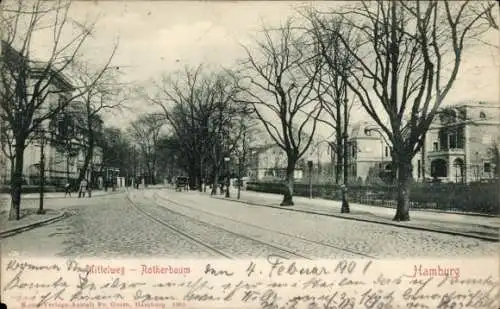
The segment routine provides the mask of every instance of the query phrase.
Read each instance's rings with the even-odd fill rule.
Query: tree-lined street
[[[1,27],[7,31],[1,42],[0,102],[1,192],[7,194],[0,222],[18,228],[38,220],[58,218],[56,222],[2,238],[2,250],[7,254],[64,256],[151,257],[231,258],[264,257],[274,254],[291,258],[409,258],[417,256],[462,257],[494,255],[498,246],[479,237],[498,233],[499,138],[499,102],[447,102],[455,87],[469,73],[461,71],[467,60],[479,61],[473,52],[480,47],[497,48],[496,43],[482,44],[498,34],[498,6],[492,1],[372,1],[291,7],[286,16],[244,30],[245,38],[234,40],[240,50],[225,63],[198,58],[187,61],[180,59],[189,52],[174,44],[149,49],[157,39],[149,31],[170,43],[180,21],[171,21],[152,8],[139,17],[151,28],[134,34],[122,17],[101,16],[106,10],[99,5],[121,8],[119,2],[91,6],[96,18],[78,14],[72,6],[81,4],[73,1],[11,0],[2,7]],[[423,229],[429,224],[439,230],[439,220],[421,219],[427,209],[451,219],[451,212],[461,212],[460,221],[441,226],[448,234]],[[196,40],[186,45],[188,50],[205,53]],[[253,207],[250,202],[268,204],[267,197],[275,207]],[[193,39],[194,35],[187,30],[179,38]],[[227,25],[218,39],[229,38]],[[495,56],[482,67],[495,67]],[[412,222],[410,212],[423,211]],[[328,156],[329,164],[320,163],[320,156]],[[67,198],[56,195],[63,191],[74,195]],[[245,16],[247,8],[233,4]],[[37,193],[40,200],[24,198]],[[322,143],[328,147],[326,153],[318,148]],[[384,211],[369,211],[384,206]],[[477,79],[491,80],[479,74]]]
[[[134,257],[147,256],[151,257],[230,258],[264,257],[273,254],[294,258],[408,258],[416,256],[448,257],[452,256],[459,258],[496,255],[497,243],[456,236],[408,229],[378,224],[340,219],[278,209],[251,206],[246,204],[212,198],[209,194],[194,192],[176,192],[170,189],[159,189],[137,190],[94,198],[86,203],[66,208],[72,215],[62,221],[1,240],[4,252],[29,256],[94,257]]]

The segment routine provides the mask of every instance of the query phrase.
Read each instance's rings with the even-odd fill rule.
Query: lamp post
[[[229,188],[230,184],[229,177],[229,164],[230,158],[228,157],[224,157],[226,173],[226,188],[225,197],[228,198],[230,197]]]
[[[307,162],[309,175],[309,198],[312,199],[313,192],[312,183],[312,176],[313,160],[312,155],[308,160]]]
[[[241,183],[241,157],[239,157],[238,160],[238,178],[237,191],[237,197],[238,201],[240,199]]]
[[[39,208],[37,212],[37,214],[43,214],[45,213],[44,208],[44,200],[45,172],[45,158],[44,151],[45,137],[45,133],[42,128],[37,132],[39,133],[40,143],[40,189],[39,204]]]

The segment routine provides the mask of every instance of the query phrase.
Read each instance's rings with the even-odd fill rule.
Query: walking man
[[[64,186],[65,193],[64,197],[65,197],[69,194],[70,199],[71,197],[71,187],[69,182],[66,182],[65,187]]]
[[[342,200],[341,213],[350,213],[349,202],[348,203],[347,192],[347,186],[344,184],[341,185],[342,196]]]
[[[91,198],[92,188],[92,184],[89,182],[88,182],[86,187],[87,191],[87,194],[89,198]]]
[[[84,179],[80,182],[79,191],[79,196],[78,196],[79,198],[84,197],[85,197],[85,193],[87,190],[87,186],[88,184],[86,179]]]

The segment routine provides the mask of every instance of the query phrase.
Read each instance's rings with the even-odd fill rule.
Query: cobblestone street
[[[389,226],[255,206],[217,199],[195,192],[177,192],[167,189],[156,190],[142,190],[88,199],[73,203],[67,209],[72,215],[64,220],[2,239],[3,255],[105,257],[150,257],[233,258],[264,257],[272,253],[292,258],[377,258],[446,257],[466,257],[496,255],[498,243]],[[62,209],[62,202],[58,201],[57,209]]]

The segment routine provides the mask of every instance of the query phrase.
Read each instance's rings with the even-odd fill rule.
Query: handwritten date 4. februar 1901
[[[370,260],[359,266],[355,261],[346,261],[344,260],[337,262],[333,268],[328,268],[324,266],[310,265],[302,265],[297,261],[290,261],[286,258],[276,255],[272,255],[267,258],[268,267],[267,274],[268,278],[284,276],[299,276],[303,275],[310,276],[320,276],[329,275],[334,273],[343,275],[344,274],[354,274],[358,272],[364,276],[372,263]],[[249,277],[255,274],[255,275],[260,276],[266,274],[261,270],[257,270],[255,262],[250,262],[249,266],[247,267],[246,272]]]

